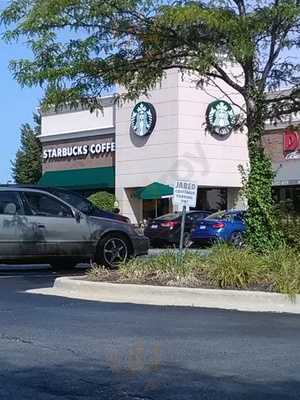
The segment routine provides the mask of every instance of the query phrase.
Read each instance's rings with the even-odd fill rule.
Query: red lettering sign
[[[300,142],[300,140],[298,132],[290,130],[287,130],[284,134],[284,151],[287,152],[294,151],[298,149]]]

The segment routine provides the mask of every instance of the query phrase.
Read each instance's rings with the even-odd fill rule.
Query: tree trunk
[[[262,142],[262,137],[264,133],[265,115],[265,108],[263,99],[257,97],[248,100],[247,109],[248,142],[250,169],[246,189],[246,194],[248,202],[247,224],[246,239],[248,244],[257,251],[262,252],[268,249],[278,247],[281,242],[281,235],[277,227],[277,224],[272,196],[272,185],[274,176],[271,161],[265,154]]]

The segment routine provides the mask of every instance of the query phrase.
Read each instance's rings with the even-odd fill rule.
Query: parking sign
[[[179,180],[175,182],[174,191],[173,203],[177,205],[181,208],[183,208],[183,206],[190,207],[194,207],[196,206],[197,196],[197,190],[198,186],[195,182]]]

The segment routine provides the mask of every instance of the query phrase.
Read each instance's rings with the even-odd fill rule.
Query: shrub
[[[286,294],[292,297],[300,293],[300,255],[298,251],[287,246],[282,246],[282,247],[266,254],[264,257],[264,261],[266,270],[272,282],[274,290],[281,293]]]
[[[300,218],[295,216],[286,215],[280,219],[280,228],[283,234],[285,241],[287,245],[298,249],[299,252],[300,250]]]
[[[94,281],[101,281],[106,279],[109,280],[111,271],[103,266],[92,265],[91,268],[89,268],[87,275],[89,280]]]
[[[287,245],[296,248],[300,251],[300,217],[297,213],[294,206],[293,202],[289,199],[285,200],[286,201],[281,201],[276,205],[275,209],[278,220],[278,226],[283,235],[284,240]]]
[[[265,277],[263,273],[263,266],[261,257],[254,252],[246,248],[239,250],[227,244],[217,244],[213,249],[211,254],[208,258],[207,263],[208,267],[208,271],[207,271],[209,278],[213,283],[221,288],[236,288],[243,289],[264,280]]]
[[[88,199],[95,205],[95,206],[103,210],[108,211],[112,211],[114,207],[115,197],[113,194],[103,191],[92,194]]]
[[[144,259],[133,259],[126,263],[120,266],[120,274],[128,280],[142,280],[140,281],[150,280],[162,282],[172,282],[178,285],[178,282],[187,283],[194,285],[196,281],[202,277],[205,266],[205,259],[200,254],[189,252],[184,253],[182,259],[179,260],[177,251],[170,251],[165,252],[158,256]]]

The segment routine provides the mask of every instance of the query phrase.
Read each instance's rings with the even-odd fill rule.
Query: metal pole
[[[181,227],[180,240],[180,244],[179,249],[180,255],[182,254],[183,246],[184,230],[185,226],[186,212],[186,207],[184,204],[183,208],[182,213]]]

